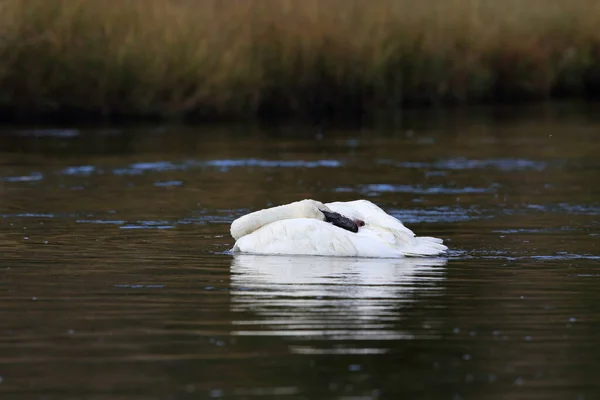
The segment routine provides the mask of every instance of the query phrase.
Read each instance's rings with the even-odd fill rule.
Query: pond
[[[132,126],[42,127],[4,126],[0,133],[0,315],[0,395],[12,399],[190,399],[194,398],[275,399],[591,399],[600,396],[598,335],[600,331],[600,184],[600,120],[592,110],[543,108],[531,111],[508,108],[461,114],[417,113],[396,124],[363,129],[295,126]],[[229,226],[232,219],[254,210],[305,198],[327,202],[369,198],[420,235],[442,237],[450,248],[446,257],[401,260],[233,255]]]

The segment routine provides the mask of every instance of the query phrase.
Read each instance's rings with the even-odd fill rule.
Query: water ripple
[[[238,160],[214,160],[203,162],[203,166],[224,168],[239,167],[257,167],[272,168],[276,167],[293,168],[301,168],[299,167],[310,168],[324,167],[331,168],[337,168],[343,165],[339,160],[319,160],[315,161],[295,160],[275,160],[253,159],[240,159]]]
[[[91,165],[84,165],[80,166],[74,166],[68,167],[64,169],[59,173],[63,175],[84,176],[88,176],[94,173],[94,172],[98,172],[95,166]]]
[[[368,184],[364,185],[359,185],[356,189],[349,187],[338,187],[333,190],[337,192],[358,192],[362,194],[371,196],[383,193],[408,193],[432,195],[447,194],[451,195],[462,194],[492,193],[496,190],[492,187],[484,188],[467,186],[465,187],[447,187],[439,185],[428,186],[426,185],[409,185],[401,184],[397,185],[389,184]]]
[[[558,252],[551,254],[521,255],[517,252],[513,253],[505,250],[494,250],[485,249],[481,250],[474,250],[467,252],[463,251],[459,251],[454,254],[450,253],[450,257],[464,260],[469,259],[480,259],[503,260],[511,261],[522,260],[553,261],[586,260],[591,260],[593,261],[600,260],[600,255],[590,254],[584,254],[565,252]]]
[[[71,138],[79,136],[80,134],[79,130],[75,129],[34,129],[30,130],[17,131],[16,136],[41,138],[45,137],[64,138]]]
[[[123,168],[117,168],[112,171],[116,175],[138,175],[148,171],[159,172],[167,171],[184,170],[195,168],[215,168],[221,172],[225,172],[232,168],[247,167],[272,168],[337,168],[342,166],[341,162],[337,160],[319,160],[315,161],[297,160],[270,160],[250,158],[251,159],[221,159],[200,161],[196,160],[188,160],[181,163],[174,163],[165,161],[136,163]]]
[[[5,218],[54,218],[59,216],[58,214],[44,213],[18,213],[14,214],[1,214],[0,217]]]
[[[166,187],[181,186],[183,185],[183,181],[176,180],[173,180],[169,181],[158,181],[154,183],[154,186],[161,187]]]
[[[493,192],[494,188],[481,188],[469,186],[458,188],[440,186],[410,185],[401,185],[379,184],[371,184],[369,185],[364,185],[361,189],[362,192],[388,192],[426,194],[460,194],[483,193]]]
[[[528,169],[541,171],[547,168],[549,164],[546,162],[523,159],[497,159],[475,160],[464,158],[456,158],[452,159],[439,160],[434,162],[399,162],[385,159],[379,161],[380,164],[396,166],[402,168],[433,169],[463,170],[489,168],[494,168],[503,171],[511,171]]]
[[[92,220],[76,220],[77,223],[84,223],[99,224],[118,225],[122,225],[126,223],[125,221],[117,220],[106,220],[94,219]]]
[[[138,221],[133,224],[124,225],[120,226],[120,229],[171,229],[176,227],[168,221]]]
[[[20,176],[12,176],[0,178],[0,181],[9,182],[31,182],[43,180],[44,176],[42,173],[37,172],[33,172],[28,175]]]
[[[493,218],[489,211],[483,210],[477,207],[471,207],[467,208],[447,206],[434,207],[415,209],[395,209],[387,210],[390,214],[405,223],[410,223],[414,224],[419,223],[448,222],[457,222],[485,218]]]

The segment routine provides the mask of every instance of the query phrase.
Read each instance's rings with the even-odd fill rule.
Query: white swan
[[[232,221],[230,232],[236,242],[232,250],[234,252],[262,254],[340,256],[386,258],[400,258],[406,256],[430,256],[442,254],[448,249],[441,239],[430,237],[418,237],[398,220],[384,212],[381,208],[366,200],[360,200],[348,202],[336,202],[324,204],[313,200],[304,200],[254,212]]]

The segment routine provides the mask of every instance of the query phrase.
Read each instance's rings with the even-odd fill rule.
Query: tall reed
[[[0,109],[28,117],[43,114],[157,116],[249,116],[278,113],[309,115],[324,113],[346,114],[387,110],[413,104],[437,104],[573,96],[595,95],[600,86],[600,2],[589,0],[430,0],[426,2],[403,0],[121,0],[117,2],[89,0],[0,0]]]

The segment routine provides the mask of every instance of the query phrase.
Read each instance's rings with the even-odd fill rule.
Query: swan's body
[[[348,202],[336,202],[324,204],[313,200],[300,201],[251,213],[237,219],[231,224],[231,234],[236,241],[232,252],[261,254],[306,255],[364,257],[387,258],[400,258],[406,256],[432,256],[444,253],[447,248],[441,239],[429,237],[418,237],[398,220],[384,212],[381,208],[366,200],[360,200]],[[329,222],[324,213],[340,213],[343,219],[356,221],[357,232],[346,230]]]

